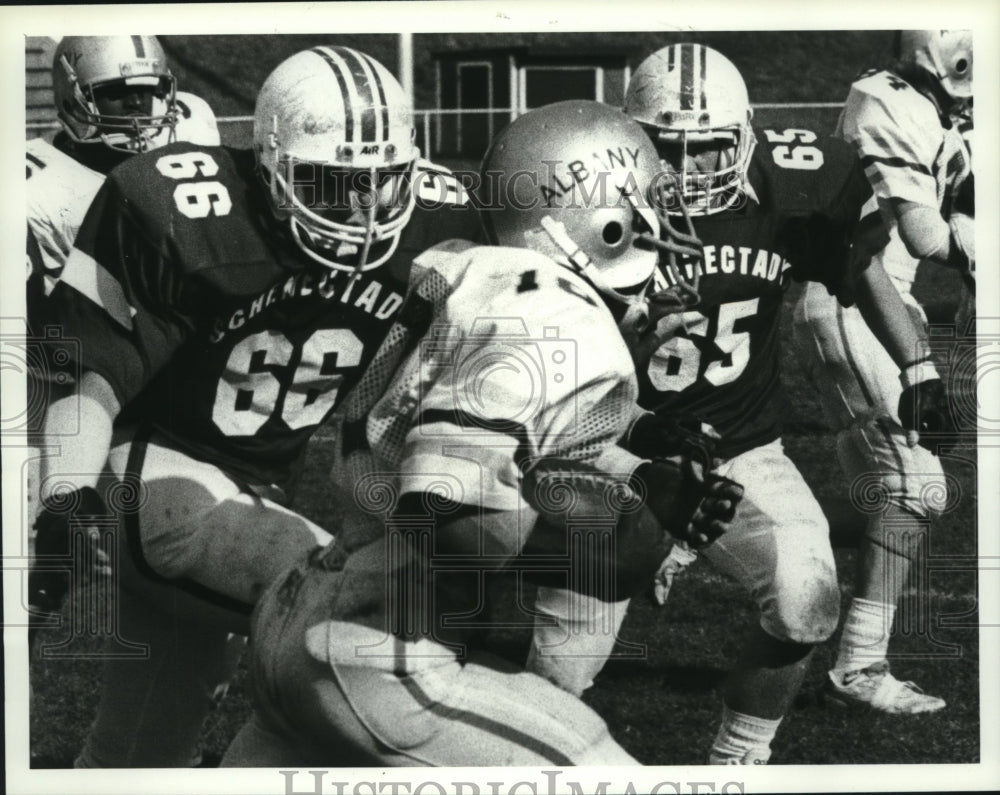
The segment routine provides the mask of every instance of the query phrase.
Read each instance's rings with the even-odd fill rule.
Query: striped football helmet
[[[140,152],[153,148],[152,139],[168,131],[163,144],[173,139],[177,121],[176,82],[169,70],[166,55],[158,40],[152,36],[68,36],[60,41],[55,52],[52,71],[54,99],[58,117],[69,137],[78,144],[102,144],[117,151]],[[100,110],[105,100],[123,92],[133,92],[139,97],[133,112],[110,114]]]
[[[655,185],[661,174],[657,151],[641,128],[618,109],[594,101],[572,100],[544,106],[519,117],[496,136],[481,165],[481,190],[501,199],[501,206],[484,208],[481,218],[490,243],[536,250],[579,273],[614,304],[629,306],[644,298],[661,250],[700,256],[700,244],[692,238],[683,242],[667,234],[663,240],[654,201]]]
[[[382,64],[362,52],[339,46],[319,46],[289,57],[268,76],[257,97],[254,125],[254,148],[260,173],[267,186],[272,208],[277,218],[288,221],[295,242],[313,259],[334,269],[350,271],[367,270],[380,266],[393,254],[416,203],[411,183],[417,157],[411,105],[401,86]]]
[[[911,30],[899,31],[897,43],[899,64],[905,70],[915,68],[925,73],[954,100],[965,100],[972,97],[973,47],[971,30]]]
[[[722,54],[704,45],[685,43],[662,48],[643,61],[632,76],[626,95],[625,112],[641,124],[656,146],[665,168],[674,174],[673,187],[675,201],[666,196],[668,213],[680,215],[679,198],[694,215],[712,214],[736,205],[745,196],[749,164],[756,144],[751,124],[752,113],[745,84],[737,68]]]

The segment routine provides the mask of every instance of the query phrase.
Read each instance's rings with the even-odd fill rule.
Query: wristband
[[[902,370],[899,377],[903,388],[905,390],[924,382],[931,380],[941,380],[934,364],[928,355],[906,365]]]

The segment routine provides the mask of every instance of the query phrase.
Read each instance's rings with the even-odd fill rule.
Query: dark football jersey
[[[872,192],[853,150],[840,139],[821,138],[807,129],[757,130],[758,143],[749,167],[749,181],[757,198],[748,197],[735,208],[692,219],[703,248],[702,274],[699,289],[701,300],[697,310],[662,318],[658,330],[673,333],[639,373],[642,405],[648,409],[689,412],[712,424],[723,437],[718,453],[727,458],[778,438],[786,408],[779,384],[779,323],[783,294],[792,279],[819,281],[835,292],[850,280],[848,250],[862,207]],[[657,288],[664,289],[674,281],[662,265],[656,275]],[[690,260],[681,262],[690,278],[693,271]]]
[[[123,407],[121,420],[148,423],[186,454],[216,464],[251,483],[285,484],[310,435],[353,387],[389,329],[405,297],[412,246],[402,243],[389,263],[353,278],[353,273],[328,268],[308,258],[272,216],[250,151],[180,143],[131,159],[111,173],[92,204],[52,299],[66,335],[80,340],[81,365],[107,378]],[[479,226],[472,210],[449,207],[432,212],[416,210],[409,225],[432,225],[438,240],[472,234]]]

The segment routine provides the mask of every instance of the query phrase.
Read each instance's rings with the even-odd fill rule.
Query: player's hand
[[[906,430],[917,434],[915,442],[934,452],[932,434],[943,434],[954,430],[943,384],[931,366],[926,369],[920,369],[929,365],[929,359],[914,363],[905,369],[901,377],[904,388],[899,400],[898,413],[901,423]]]
[[[712,426],[691,415],[674,413],[662,415],[647,411],[634,421],[628,431],[625,446],[633,453],[645,458],[667,458],[677,456],[695,460],[706,472],[714,467],[714,456],[716,447],[721,438]]]
[[[59,613],[72,581],[68,565],[73,553],[73,522],[85,532],[90,560],[82,561],[86,566],[83,572],[84,578],[93,578],[110,574],[107,551],[99,547],[99,530],[86,524],[88,518],[105,516],[107,512],[103,499],[94,488],[85,487],[76,491],[45,500],[36,520],[35,557],[29,576],[29,606],[35,611],[45,614]]]
[[[658,459],[642,464],[636,469],[635,476],[642,482],[647,505],[662,526],[674,539],[684,541],[694,549],[707,547],[727,531],[743,494],[743,487],[734,481],[706,470],[691,458],[678,458]]]
[[[675,578],[697,559],[697,553],[682,542],[676,542],[672,547],[668,556],[664,559],[654,577],[653,590],[654,601],[661,606],[665,605],[670,591]]]

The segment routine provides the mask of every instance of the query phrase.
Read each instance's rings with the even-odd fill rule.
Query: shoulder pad
[[[113,183],[115,200],[110,210],[128,217],[146,240],[163,252],[184,272],[212,271],[255,275],[265,280],[273,276],[269,268],[260,266],[274,264],[266,229],[249,203],[259,189],[250,152],[222,147],[205,147],[186,142],[177,142],[157,150],[130,158],[110,173],[108,180]],[[250,279],[244,287],[253,291],[256,279]]]
[[[431,207],[450,205],[468,205],[470,201],[467,188],[462,184],[458,177],[449,170],[439,168],[427,162],[428,168],[422,168],[419,163],[428,161],[419,161],[414,174],[414,188],[417,201],[424,205]]]
[[[818,135],[810,130],[802,128],[774,129],[757,129],[758,144],[750,166],[750,181],[757,193],[763,207],[769,207],[781,214],[796,215],[820,211],[828,207],[861,172],[860,163],[851,145],[840,138]]]
[[[178,92],[176,99],[180,114],[176,129],[176,136],[178,141],[187,141],[203,146],[217,146],[221,143],[216,118],[214,113],[206,101],[195,95],[184,92]]]
[[[903,128],[912,125],[920,126],[928,124],[935,128],[940,125],[936,108],[932,102],[903,79],[889,71],[882,70],[866,76],[852,84],[845,106],[841,126],[846,119],[856,127],[864,125],[876,126],[893,125]]]

